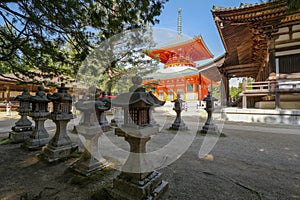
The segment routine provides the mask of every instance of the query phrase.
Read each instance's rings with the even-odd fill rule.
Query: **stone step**
[[[300,109],[300,101],[281,101],[280,103],[280,107],[283,109]],[[261,102],[256,102],[255,104],[255,108],[266,109],[275,109],[275,101],[259,101]]]

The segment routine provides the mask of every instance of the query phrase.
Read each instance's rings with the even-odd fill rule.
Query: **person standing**
[[[5,99],[4,104],[6,104],[6,116],[11,116],[11,109],[12,105],[11,101],[7,100],[6,101]]]

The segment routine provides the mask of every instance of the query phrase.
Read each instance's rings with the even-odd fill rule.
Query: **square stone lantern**
[[[75,103],[76,108],[82,113],[82,122],[78,125],[76,127],[78,134],[82,135],[86,140],[85,146],[85,150],[81,156],[69,167],[79,173],[83,175],[88,176],[107,167],[108,167],[109,163],[105,160],[99,151],[98,144],[99,137],[103,134],[103,129],[101,128],[97,118],[96,111],[97,104],[95,101],[95,94],[96,88],[92,86],[89,88],[89,92],[88,97],[84,97]]]
[[[29,102],[31,103],[32,107],[32,108],[28,115],[29,116],[35,121],[35,126],[33,131],[30,135],[28,139],[24,142],[22,146],[29,149],[36,149],[43,146],[48,143],[50,139],[47,131],[44,126],[44,122],[47,120],[50,113],[48,110],[48,104],[50,101],[47,97],[43,86],[39,86],[35,96],[31,96]]]
[[[15,143],[23,142],[27,139],[28,139],[33,130],[32,123],[27,117],[30,111],[31,111],[31,107],[30,100],[31,96],[29,92],[29,89],[25,88],[22,94],[17,96],[15,99],[15,100],[19,101],[19,105],[18,112],[21,117],[15,124],[16,125],[12,127],[12,131],[10,132],[10,136],[11,140]]]
[[[115,199],[129,200],[136,199],[158,199],[168,187],[168,183],[162,180],[162,174],[152,169],[151,168],[151,161],[146,159],[146,143],[150,140],[152,135],[157,134],[159,130],[157,126],[152,126],[150,122],[151,120],[150,108],[153,106],[162,106],[166,102],[160,101],[151,94],[146,92],[144,88],[140,85],[143,80],[139,77],[134,77],[133,80],[134,86],[131,87],[129,92],[120,95],[115,99],[113,101],[113,105],[117,107],[123,107],[124,111],[124,125],[115,129],[115,134],[124,138],[130,144],[130,153],[125,163],[122,168],[122,172],[113,181],[113,187],[110,191],[110,195]]]
[[[53,103],[53,111],[51,112],[50,119],[53,120],[56,125],[56,131],[54,136],[49,142],[42,150],[42,155],[41,153],[42,158],[43,158],[49,162],[52,162],[68,156],[75,151],[77,151],[78,147],[77,145],[73,143],[67,133],[67,125],[70,120],[74,118],[74,117],[71,111],[72,109],[72,96],[68,93],[68,89],[63,82],[60,87],[57,87],[58,90],[59,91],[51,95],[49,93],[47,96],[49,100]]]

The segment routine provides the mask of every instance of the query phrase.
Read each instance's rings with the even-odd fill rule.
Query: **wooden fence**
[[[285,94],[300,93],[300,81],[282,80],[272,80],[268,81],[260,82],[255,82],[249,83],[243,82],[243,90],[241,94],[239,95],[243,97],[242,104],[243,108],[247,108],[247,97],[252,96],[260,96],[275,95],[275,102],[276,108],[280,108],[280,94]]]

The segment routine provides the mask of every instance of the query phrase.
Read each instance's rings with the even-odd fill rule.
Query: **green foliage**
[[[62,80],[67,77],[75,77],[81,63],[95,46],[94,44],[98,44],[102,41],[125,30],[144,26],[146,24],[153,24],[158,22],[155,17],[159,15],[164,4],[168,0],[135,0],[131,1],[123,0],[59,0],[53,1],[31,0],[22,0],[18,1],[10,0],[0,2],[0,65],[5,67],[1,68],[0,74],[13,73],[22,81],[27,82],[41,83],[43,79],[45,84],[51,83],[55,84],[57,80],[51,81],[54,77]]]
[[[236,99],[238,98],[240,93],[243,91],[242,86],[243,83],[241,81],[238,86],[239,87],[231,87],[229,93],[229,94],[232,99]],[[242,81],[246,81],[247,83],[248,84],[254,82],[254,79],[252,78],[248,78]]]
[[[148,28],[141,28],[125,32],[121,34],[118,34],[99,44],[99,45],[88,57],[83,63],[79,71],[77,78],[81,82],[86,84],[82,85],[97,85],[100,89],[109,92],[107,93],[122,92],[127,91],[131,84],[131,77],[138,75],[142,76],[148,73],[150,73],[157,69],[158,61],[147,58],[143,51],[145,49],[153,48],[154,44],[152,40],[152,30]]]
[[[220,89],[220,85],[213,85],[212,88],[212,93],[215,98],[220,99],[221,98]]]
[[[9,138],[4,138],[0,140],[0,145],[2,145],[11,144],[12,142],[13,141]]]
[[[232,87],[230,88],[230,92],[229,93],[231,98],[234,99],[238,98],[240,93],[242,92],[242,86],[243,85],[239,84],[239,87]]]

